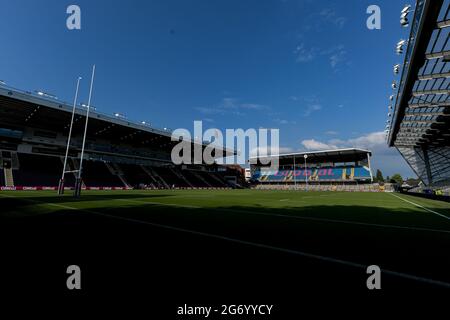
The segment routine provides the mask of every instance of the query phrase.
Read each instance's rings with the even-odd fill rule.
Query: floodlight
[[[392,101],[393,101],[394,97],[394,95],[390,95],[389,100]]]
[[[409,12],[409,11],[411,7],[411,5],[407,4],[407,6],[406,4],[402,10],[401,9],[401,14],[403,14]]]
[[[412,6],[408,5],[404,7],[404,8],[401,12],[400,19],[400,23],[402,27],[405,27],[409,26],[409,21],[407,17],[410,12],[409,8]]]
[[[388,117],[392,117],[390,116],[392,115],[389,111],[388,116]]]
[[[393,70],[394,74],[398,74],[399,73],[400,65],[401,64],[396,64],[395,66],[394,64]]]
[[[397,87],[397,85],[395,81],[393,81],[391,87],[393,88],[391,89],[396,89]]]
[[[407,42],[408,41],[402,39],[397,43],[396,48],[396,53],[399,54],[403,53],[403,47]]]

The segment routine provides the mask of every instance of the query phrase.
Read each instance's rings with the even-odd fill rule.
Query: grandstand
[[[371,152],[367,150],[352,148],[341,149],[307,152],[285,154],[269,157],[254,157],[249,160],[251,168],[251,181],[257,188],[264,189],[280,189],[303,188],[307,187],[311,190],[335,190],[358,191],[379,191],[379,185],[372,186],[373,178],[370,163]],[[274,170],[261,163],[268,163],[269,161],[277,161],[278,169]]]
[[[411,22],[410,33],[407,43],[401,76],[396,94],[391,96],[392,104],[389,108],[389,117],[386,131],[389,146],[397,148],[427,189],[448,189],[450,185],[450,99],[449,91],[450,87],[450,44],[449,40],[450,24],[449,10],[450,6],[450,1],[438,0],[416,1],[414,16]],[[398,53],[402,52],[401,44]]]
[[[95,110],[90,112],[83,167],[83,188],[88,189],[130,189],[135,188],[158,189],[187,188],[226,188],[235,187],[237,182],[241,181],[241,172],[231,167],[201,164],[191,165],[174,165],[171,160],[170,152],[177,141],[171,141],[171,133],[168,129],[161,130],[144,123],[135,123],[121,116],[103,114]],[[37,189],[56,189],[62,174],[64,158],[72,111],[72,107],[67,103],[58,100],[0,85],[0,186],[2,190]],[[80,157],[83,131],[86,118],[86,109],[81,105],[76,108],[70,149],[65,178],[66,189],[73,188],[76,180],[75,173],[80,166]],[[224,150],[215,155],[218,159],[231,152]]]

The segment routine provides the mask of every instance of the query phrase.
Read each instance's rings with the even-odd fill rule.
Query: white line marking
[[[195,208],[199,209],[200,208],[206,209],[214,211],[221,211],[252,214],[257,215],[279,217],[322,222],[339,223],[344,224],[366,226],[371,227],[386,228],[390,228],[407,230],[422,231],[431,232],[446,233],[450,233],[450,230],[436,229],[418,227],[414,227],[391,225],[381,224],[367,223],[355,221],[332,219],[324,218],[306,217],[290,215],[283,214],[267,213],[259,213],[249,210],[240,210],[225,208],[221,208],[193,206],[186,205],[168,204],[158,202],[146,201],[133,200],[121,199],[115,199],[116,201],[120,201],[136,203],[143,204],[155,205],[170,206],[178,207]]]
[[[398,196],[392,193],[389,193],[393,196],[406,202],[411,204],[415,206],[423,209],[434,214],[435,214],[448,220],[450,220],[450,217],[447,216],[432,210],[427,208],[423,206],[408,200]]]
[[[148,225],[169,230],[181,232],[195,235],[217,239],[240,244],[272,250],[304,257],[317,260],[339,264],[351,267],[354,267],[366,270],[367,265],[320,255],[289,249],[258,243],[237,239],[219,235],[177,227],[130,218],[112,215],[93,211],[88,211],[91,213],[109,218],[122,220],[135,223]],[[450,288],[450,283],[416,276],[409,274],[394,271],[386,269],[382,269],[382,272],[394,276],[425,283],[437,285]],[[83,211],[85,209],[78,209]]]
[[[54,204],[69,209],[84,211],[97,215],[115,219],[127,221],[135,223],[148,225],[165,229],[175,231],[217,239],[240,244],[262,248],[305,257],[307,258],[358,268],[366,270],[367,266],[359,263],[309,253],[295,250],[289,249],[258,243],[242,240],[214,234],[177,227],[156,223],[125,217],[118,216],[79,208]],[[394,276],[406,279],[450,288],[450,283],[416,276],[409,274],[394,271],[386,269],[382,269],[382,272]],[[52,203],[42,201],[27,199],[33,202],[37,202],[51,205]],[[21,198],[19,197],[9,196],[13,198]]]
[[[349,220],[343,220],[323,218],[308,217],[271,213],[259,213],[249,210],[240,210],[225,208],[204,207],[172,204],[166,204],[158,202],[143,201],[122,199],[113,199],[116,201],[120,201],[143,204],[167,206],[193,208],[201,208],[219,212],[221,211],[239,213],[238,212],[256,215],[279,217],[322,222],[338,223],[343,224],[382,228],[389,228],[407,230],[431,232],[444,233],[450,233],[450,230],[437,229],[418,227],[401,226],[384,224],[378,224],[361,222]],[[40,201],[8,195],[0,194],[0,196],[11,198],[15,198],[30,202],[44,204],[71,210],[82,210],[87,212],[96,213],[96,212],[86,209],[71,207],[59,204]]]
[[[343,224],[358,225],[374,227],[389,228],[410,230],[419,231],[435,232],[446,233],[450,233],[450,230],[436,229],[417,227],[400,226],[394,225],[381,224],[367,223],[349,220],[343,220],[323,218],[307,217],[288,215],[283,214],[265,213],[258,213],[253,211],[241,210],[222,208],[208,208],[216,211],[224,211],[239,212],[257,215],[272,216],[283,217],[295,219],[317,221],[322,222],[341,223]]]
[[[133,203],[142,204],[156,205],[165,206],[181,207],[190,208],[202,208],[198,206],[189,205],[173,204],[165,203],[150,201],[146,201],[142,200],[142,201],[137,200],[119,199],[113,199],[116,201],[120,201]]]

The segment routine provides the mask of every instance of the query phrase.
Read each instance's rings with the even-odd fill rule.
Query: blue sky
[[[95,63],[97,68],[92,104],[100,111],[108,113],[119,112],[134,120],[145,120],[158,127],[193,129],[193,120],[205,120],[205,126],[220,128],[279,128],[282,151],[313,150],[334,147],[356,146],[369,148],[374,151],[373,166],[388,175],[398,172],[407,176],[414,176],[397,151],[386,147],[383,134],[393,75],[391,66],[402,61],[394,52],[395,43],[410,31],[399,26],[399,15],[405,1],[323,0],[223,0],[83,1],[50,1],[18,0],[1,3],[0,22],[2,33],[2,58],[0,62],[0,79],[17,88],[50,92],[67,101],[73,99],[76,77],[83,76],[81,100],[86,102],[91,65]],[[66,7],[75,3],[81,7],[81,30],[67,30],[66,25]],[[371,3],[381,7],[381,30],[366,29],[366,9]]]

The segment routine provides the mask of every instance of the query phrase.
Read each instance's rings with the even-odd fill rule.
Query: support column
[[[432,175],[431,173],[431,169],[429,160],[428,151],[426,148],[422,148],[423,157],[426,170],[426,172],[428,180],[428,185],[431,185],[433,181]]]

